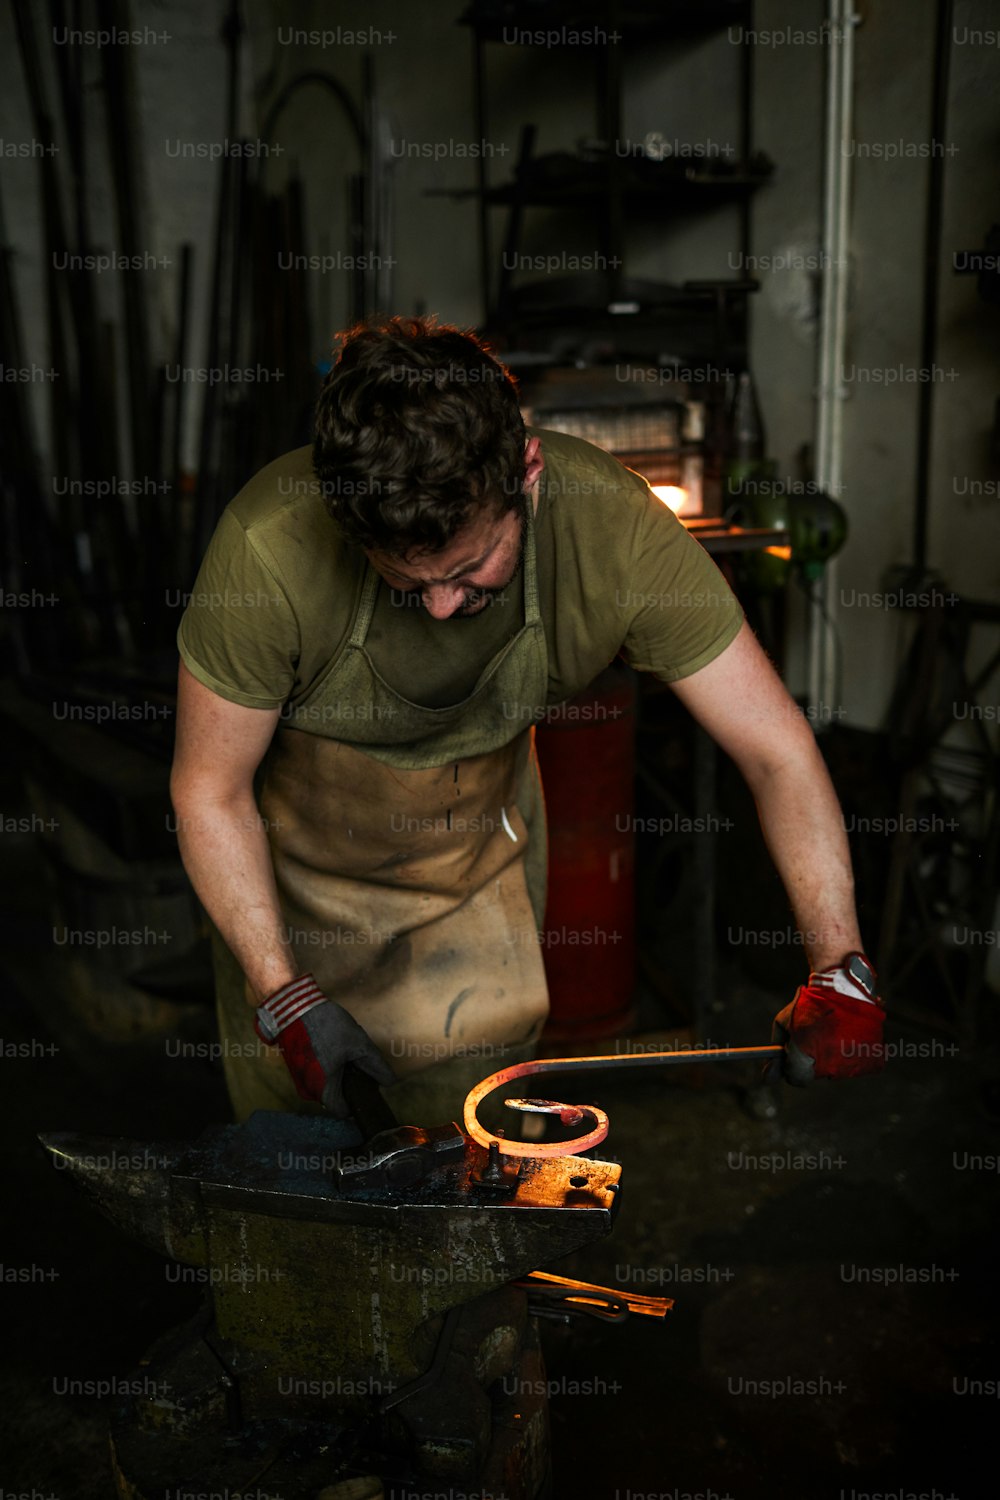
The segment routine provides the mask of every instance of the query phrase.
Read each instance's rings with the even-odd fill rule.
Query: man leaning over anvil
[[[540,943],[546,876],[544,813],[532,728],[546,709],[579,693],[616,655],[663,680],[741,770],[756,800],[763,831],[793,908],[812,973],[775,1022],[790,1082],[872,1071],[881,1065],[882,1010],[858,930],[848,847],[838,804],[811,729],[767,660],[713,561],[641,479],[595,446],[567,435],[525,427],[510,375],[473,335],[422,319],[392,319],[348,332],[318,402],[315,442],[269,463],[227,507],[212,538],[179,631],[179,708],[172,791],[184,864],[214,925],[217,1001],[227,1083],[239,1119],[257,1108],[297,1109],[305,1099],[344,1115],[343,1069],[350,1060],[385,1086],[395,1110],[428,1124],[450,1115],[480,1076],[532,1055],[548,1006]]]

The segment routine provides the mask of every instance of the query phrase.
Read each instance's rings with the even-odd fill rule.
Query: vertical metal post
[[[929,164],[924,246],[923,306],[921,336],[921,368],[929,371],[934,365],[937,342],[938,309],[945,166],[943,156],[943,138],[947,111],[952,32],[953,0],[938,0],[934,57],[935,61],[931,115],[931,155]],[[926,377],[918,385],[916,488],[914,511],[913,563],[921,573],[926,566],[930,469],[935,382]]]
[[[490,317],[491,307],[490,291],[492,254],[491,250],[488,194],[489,188],[489,174],[485,144],[488,125],[486,89],[484,43],[477,25],[474,21],[471,28],[473,55],[474,103],[476,122],[476,136],[480,147],[476,161],[478,198],[480,277],[482,305],[482,320],[485,324]]]
[[[818,359],[815,480],[819,488],[837,498],[842,486],[842,372],[845,340],[848,279],[850,156],[848,149],[853,125],[854,29],[860,19],[851,0],[829,0],[826,109],[824,199],[822,249],[823,273],[820,336]],[[835,559],[827,564],[821,578],[816,582],[808,624],[808,702],[813,710],[833,699],[835,677],[835,644],[829,624],[838,568]],[[824,723],[823,713],[813,714],[814,724]]]

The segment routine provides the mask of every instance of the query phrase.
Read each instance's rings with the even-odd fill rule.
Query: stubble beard
[[[501,598],[523,567],[526,545],[528,519],[527,506],[529,501],[527,496],[523,496],[520,509],[518,549],[516,560],[509,577],[504,584],[487,588],[469,590],[462,605],[448,618],[472,618],[476,617]]]

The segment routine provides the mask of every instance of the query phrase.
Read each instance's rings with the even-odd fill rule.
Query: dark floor
[[[881,1077],[781,1093],[775,1118],[754,1118],[741,1091],[746,1073],[726,1071],[582,1077],[575,1097],[601,1102],[613,1121],[606,1152],[623,1162],[625,1188],[612,1237],[552,1269],[677,1300],[664,1323],[634,1318],[619,1327],[582,1319],[569,1329],[546,1324],[557,1498],[735,1500],[862,1500],[866,1496],[975,1500],[995,1491],[995,1478],[977,1478],[989,1453],[1000,1385],[996,1278],[1000,1124],[993,1106],[999,1069],[995,1055],[962,1056],[939,1036],[892,1029],[902,1054]],[[167,1281],[165,1264],[102,1221],[48,1163],[34,1139],[39,1130],[74,1129],[148,1139],[193,1135],[227,1111],[220,1075],[208,1061],[164,1067],[162,1045],[47,1049],[45,974],[28,963],[43,938],[42,885],[28,839],[6,836],[1,933],[3,941],[4,1214],[0,1493],[94,1500],[112,1495],[106,1448],[107,1400],[94,1395],[95,1384],[127,1376],[156,1335],[193,1311],[198,1292]],[[766,1040],[774,1008],[789,997],[740,982],[734,971],[722,974],[726,1005],[712,1015],[712,1040],[749,1044]]]

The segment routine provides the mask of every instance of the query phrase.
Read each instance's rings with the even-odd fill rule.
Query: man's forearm
[[[267,836],[251,792],[225,802],[175,796],[179,847],[186,871],[201,902],[243,970],[259,1002],[298,975],[295,957],[289,944],[278,899]]]
[[[850,853],[840,806],[819,750],[813,744],[811,753],[794,757],[775,768],[747,778],[754,795],[765,840],[786,889],[805,948],[809,968],[815,971],[837,965],[849,951],[863,949],[857,918]]]
[[[709,665],[672,685],[677,696],[740,769],[755,799],[764,836],[793,908],[811,971],[838,965],[849,951],[861,949],[848,842],[838,801],[811,728],[757,642],[748,624],[744,622],[735,640]]]

